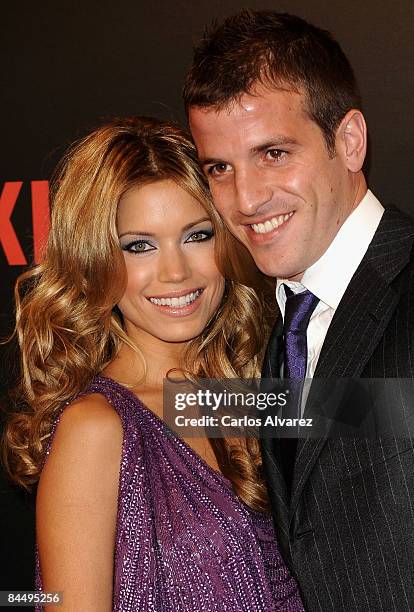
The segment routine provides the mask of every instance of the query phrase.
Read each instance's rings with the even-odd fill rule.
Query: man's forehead
[[[238,101],[234,101],[224,108],[208,107],[190,107],[189,118],[190,128],[198,148],[211,145],[212,141],[231,139],[242,139],[245,145],[248,140],[251,146],[260,145],[263,139],[273,139],[282,142],[283,138],[287,139],[298,138],[297,130],[300,129],[299,123],[310,120],[302,93],[292,90],[280,89],[274,90],[264,89],[242,95]]]
[[[275,87],[271,88],[262,86],[256,86],[253,90],[239,95],[235,98],[223,104],[207,106],[194,106],[189,108],[189,116],[190,126],[200,122],[205,123],[213,123],[223,118],[246,120],[257,115],[261,115],[271,111],[277,112],[278,110],[297,111],[306,111],[307,105],[304,93],[295,89],[284,87]]]

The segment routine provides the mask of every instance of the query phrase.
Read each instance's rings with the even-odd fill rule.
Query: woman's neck
[[[125,383],[130,384],[134,386],[138,382],[146,387],[161,387],[163,380],[171,369],[179,369],[182,365],[182,360],[186,343],[176,343],[166,342],[148,335],[142,339],[134,338],[134,341],[139,349],[138,353],[127,345],[123,344],[114,360],[105,369],[105,374]]]

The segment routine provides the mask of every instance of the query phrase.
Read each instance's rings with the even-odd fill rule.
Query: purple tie
[[[306,377],[307,361],[307,327],[312,314],[320,300],[308,290],[295,294],[284,284],[286,300],[284,323],[284,378],[302,380]],[[291,429],[288,435],[280,440],[282,463],[288,494],[290,494],[292,483],[297,443],[298,427]],[[282,415],[286,418],[301,418],[301,407],[302,385],[292,383],[290,399],[283,411]]]
[[[304,379],[306,375],[307,361],[307,329],[311,316],[317,305],[319,299],[308,290],[295,294],[285,284],[284,287],[286,297],[286,301],[284,323],[284,378]]]

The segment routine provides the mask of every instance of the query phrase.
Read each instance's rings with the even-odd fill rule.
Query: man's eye
[[[217,176],[225,174],[228,171],[229,165],[225,163],[219,163],[211,166],[207,168],[207,174],[210,176]]]
[[[270,149],[266,151],[266,157],[271,160],[274,160],[279,161],[286,155],[286,151],[274,148],[275,149]]]
[[[185,242],[200,242],[205,241],[211,239],[213,235],[213,231],[211,230],[204,230],[202,231],[198,231],[193,233],[187,238]]]
[[[132,253],[143,253],[152,250],[154,250],[154,248],[151,244],[146,241],[138,240],[140,241],[135,241],[128,244],[123,247],[123,250],[125,250]]]

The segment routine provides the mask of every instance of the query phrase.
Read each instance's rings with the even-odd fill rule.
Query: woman
[[[43,262],[20,280],[17,291],[17,331],[22,353],[22,394],[29,410],[11,419],[6,434],[8,469],[15,481],[26,487],[37,482],[37,587],[47,591],[64,591],[63,610],[242,611],[303,610],[297,588],[278,552],[267,506],[257,442],[197,439],[180,440],[162,423],[162,380],[173,370],[200,377],[247,377],[257,374],[262,332],[260,305],[253,290],[223,277],[215,262],[214,248],[220,261],[226,258],[226,238],[196,163],[194,148],[183,131],[152,119],[134,118],[116,121],[93,132],[70,151],[57,174],[52,191],[52,224]]]

